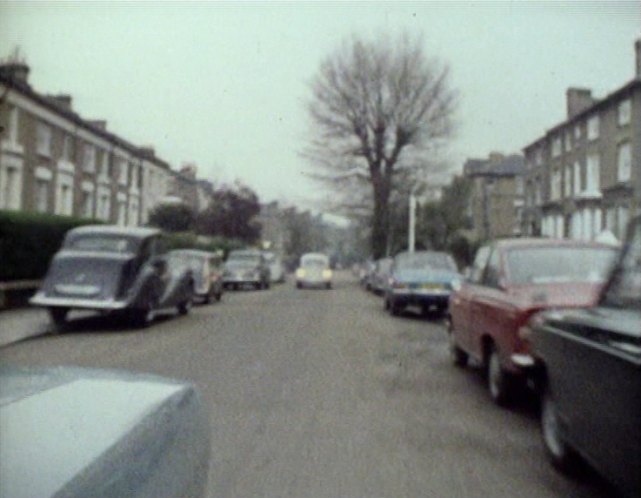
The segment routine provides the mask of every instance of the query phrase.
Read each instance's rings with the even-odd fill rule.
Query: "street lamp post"
[[[416,198],[414,193],[414,189],[412,189],[409,199],[409,218],[408,241],[408,251],[412,254],[415,250],[415,241],[416,219]]]

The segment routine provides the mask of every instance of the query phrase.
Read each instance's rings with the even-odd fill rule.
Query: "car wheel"
[[[296,288],[298,289],[302,289],[302,284],[299,282],[296,283]]]
[[[389,301],[389,313],[393,316],[398,316],[401,314],[401,310],[400,306],[393,301]]]
[[[463,368],[467,365],[469,358],[468,354],[460,348],[456,342],[452,328],[451,321],[451,317],[448,321],[449,353],[453,363],[455,366]]]
[[[51,319],[53,323],[57,328],[61,328],[65,326],[67,322],[67,316],[69,312],[69,308],[63,307],[53,307],[49,309],[49,314]]]
[[[384,309],[388,311],[389,311],[390,307],[390,303],[388,298],[384,298]]]
[[[153,322],[154,314],[153,305],[149,305],[144,308],[140,308],[134,309],[130,311],[130,320],[136,328],[144,328],[148,326]]]
[[[184,301],[182,302],[177,306],[178,312],[181,315],[187,315],[189,312],[193,304],[193,300],[191,296]]]
[[[541,415],[541,433],[546,454],[554,467],[563,472],[568,473],[575,468],[578,459],[576,454],[569,445],[565,442],[559,420],[556,404],[548,389],[543,394],[542,400]]]
[[[268,282],[267,281],[264,285],[264,289],[266,290],[270,289],[270,283]]]
[[[505,406],[508,402],[511,394],[512,380],[511,376],[503,369],[498,352],[492,344],[490,349],[487,364],[487,374],[488,390],[493,401],[500,406]]]
[[[214,294],[214,297],[217,302],[220,302],[222,298],[222,292],[218,292]]]
[[[329,290],[333,287],[332,286],[331,283],[327,283],[326,285],[326,289]]]

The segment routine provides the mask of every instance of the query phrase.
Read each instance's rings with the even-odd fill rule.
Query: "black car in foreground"
[[[80,309],[107,312],[126,312],[137,325],[144,326],[152,320],[155,312],[170,308],[177,309],[180,314],[186,314],[192,305],[194,290],[192,270],[182,265],[172,265],[165,256],[160,231],[156,229],[97,225],[79,227],[68,232],[60,250],[54,257],[40,289],[29,302],[33,305],[47,307],[56,326],[64,325],[69,310]]]
[[[561,470],[573,469],[578,454],[627,495],[641,497],[641,218],[636,218],[630,225],[627,238],[618,260],[596,306],[592,308],[551,311],[534,317],[527,333],[535,363],[534,377],[542,393],[541,427],[545,450],[554,465]]]
[[[0,496],[4,498],[92,497],[167,498],[183,497],[198,498],[205,496],[211,448],[207,412],[199,394],[191,384],[149,375],[68,367],[26,369],[0,368]]]

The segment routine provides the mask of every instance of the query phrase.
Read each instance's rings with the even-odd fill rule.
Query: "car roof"
[[[319,258],[328,259],[330,258],[326,255],[322,253],[314,252],[309,252],[311,253],[306,253],[301,256],[301,259],[306,258],[310,258],[314,257]]]
[[[138,227],[125,227],[113,225],[87,225],[75,228],[69,231],[68,234],[73,236],[78,235],[90,235],[97,234],[118,235],[142,239],[161,234],[160,230],[156,228]]]
[[[494,241],[495,245],[502,249],[530,248],[543,247],[565,247],[588,248],[599,248],[616,250],[618,247],[613,245],[591,241],[586,241],[566,239],[559,239],[539,237],[531,237],[529,238],[513,238],[501,239]]]

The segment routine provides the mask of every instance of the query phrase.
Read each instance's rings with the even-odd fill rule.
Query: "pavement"
[[[16,309],[0,310],[0,348],[29,338],[38,336],[49,333],[52,329],[48,319],[48,315],[45,310],[37,308],[20,308]]]

